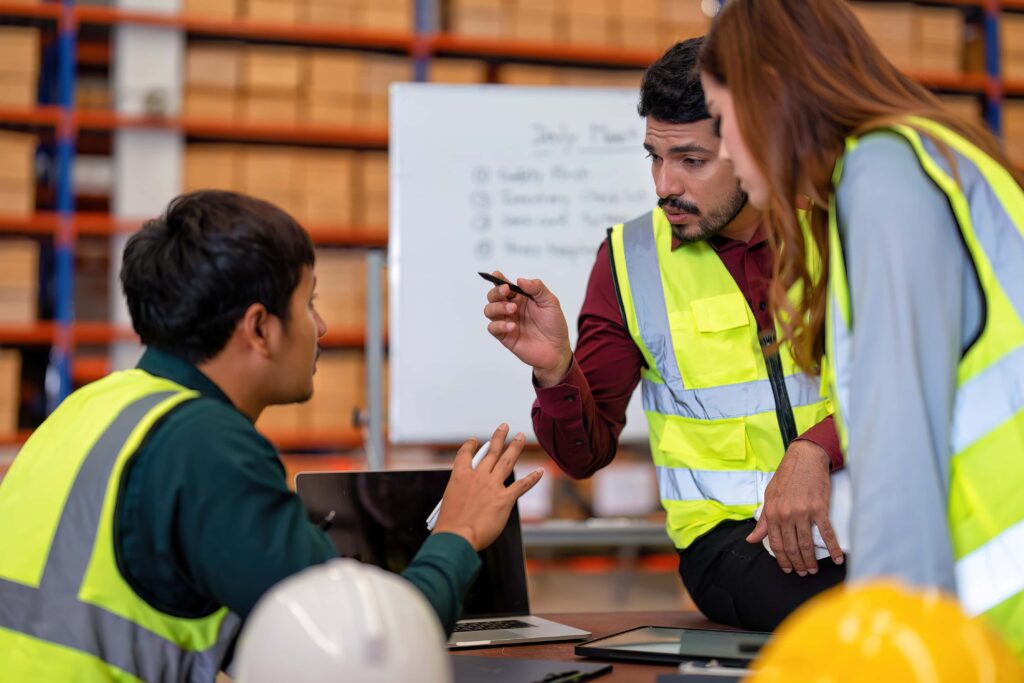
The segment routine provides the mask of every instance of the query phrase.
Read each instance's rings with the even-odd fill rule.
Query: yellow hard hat
[[[834,588],[808,602],[785,621],[754,664],[749,683],[1024,683],[1024,668],[998,636],[983,621],[968,619],[955,600],[938,592],[912,589],[890,581]]]

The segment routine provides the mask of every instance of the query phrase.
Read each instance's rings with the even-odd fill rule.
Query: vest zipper
[[[778,352],[768,354],[767,350],[775,341],[774,331],[767,331],[760,336],[760,343],[765,360],[769,379],[773,392],[777,418],[785,450],[798,435],[796,425],[780,358]]]

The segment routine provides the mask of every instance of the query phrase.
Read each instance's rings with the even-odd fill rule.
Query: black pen
[[[533,296],[527,293],[517,285],[493,275],[483,272],[478,272],[479,275],[486,280],[498,286],[503,285],[508,285],[511,291],[515,293],[520,294],[532,300],[533,300]]]

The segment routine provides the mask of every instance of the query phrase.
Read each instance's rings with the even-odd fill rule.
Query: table
[[[647,625],[700,628],[727,628],[710,621],[695,611],[654,611],[647,612],[581,613],[537,615],[551,620],[592,632],[594,637],[604,636],[634,627]],[[570,661],[597,661],[575,657],[574,650],[575,642],[557,642],[451,651],[456,656],[481,656]],[[632,682],[653,683],[659,673],[675,673],[678,667],[671,665],[644,664],[614,661],[612,670],[609,674],[596,679],[597,683]]]

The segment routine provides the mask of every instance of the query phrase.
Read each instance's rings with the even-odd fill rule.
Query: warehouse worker
[[[844,579],[843,557],[829,523],[830,470],[843,464],[827,403],[820,397],[817,384],[797,371],[786,348],[766,361],[761,347],[770,345],[775,325],[766,299],[772,264],[761,217],[738,187],[730,165],[717,157],[719,142],[705,106],[696,66],[701,38],[675,45],[647,70],[641,86],[639,113],[647,119],[645,141],[659,202],[656,210],[614,228],[599,250],[579,319],[579,340],[573,354],[564,315],[555,296],[538,279],[518,282],[534,299],[514,295],[503,285],[488,292],[488,330],[532,369],[538,399],[533,408],[534,429],[544,450],[572,477],[587,477],[613,460],[630,397],[641,378],[652,449],[669,535],[679,553],[681,578],[695,603],[709,619],[726,624],[769,631],[806,599]],[[812,524],[821,531],[831,556],[817,563],[812,542]],[[777,560],[761,545],[767,533]],[[754,511],[763,502],[762,519],[755,525]]]
[[[324,325],[315,308],[314,249],[308,235],[288,214],[263,201],[227,192],[204,191],[174,199],[163,217],[149,222],[126,244],[121,279],[134,327],[147,349],[136,369],[113,374],[74,393],[31,435],[0,488],[0,681],[121,680],[213,681],[243,621],[262,594],[283,578],[337,555],[327,536],[309,520],[298,498],[288,489],[277,451],[253,426],[265,407],[308,400]],[[502,452],[508,428],[504,426],[494,433],[489,453],[475,471],[469,466],[476,444],[469,442],[459,452],[436,529],[403,575],[425,595],[447,631],[453,629],[464,594],[481,565],[476,554],[503,530],[514,501],[540,478],[536,472],[507,488],[503,484],[524,445],[521,434]]]
[[[711,110],[722,127],[722,148],[754,204],[768,211],[780,245],[776,302],[791,309],[788,330],[801,367],[813,372],[825,346],[825,375],[844,442],[853,484],[852,579],[886,576],[955,593],[968,616],[984,615],[1024,660],[1024,372],[1024,194],[1021,175],[988,132],[949,113],[936,98],[889,63],[842,0],[730,0],[716,22],[702,56],[703,79]],[[810,276],[798,256],[812,241],[829,249],[828,281]],[[809,237],[792,217],[798,193],[812,198]],[[791,305],[783,297],[782,284],[796,281],[809,295]]]

